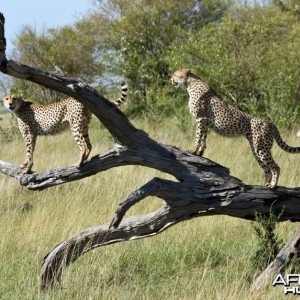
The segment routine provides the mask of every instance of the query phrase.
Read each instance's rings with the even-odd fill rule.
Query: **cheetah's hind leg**
[[[197,155],[198,147],[195,147],[188,149],[188,152],[192,154]]]
[[[82,136],[79,134],[77,135],[74,131],[73,134],[75,138],[75,140],[79,147],[80,151],[80,157],[77,163],[76,164],[76,168],[80,168],[81,167],[86,156],[87,150],[87,146]]]
[[[272,158],[270,150],[272,145],[272,144],[269,143],[267,148],[264,147],[264,142],[263,145],[264,151],[260,150],[258,150],[258,144],[260,148],[262,144],[260,140],[256,138],[254,138],[252,134],[247,134],[246,137],[250,145],[253,154],[256,160],[264,172],[265,180],[264,185],[268,188],[273,188],[276,186],[278,179],[278,175],[276,180],[274,175],[273,174],[272,169],[268,166],[271,164],[267,161],[269,161],[269,157],[271,156],[271,161],[273,161],[275,165],[276,165]],[[269,155],[265,154],[269,153]],[[265,158],[268,157],[268,159]],[[272,180],[275,179],[274,181]]]
[[[270,149],[269,151],[258,151],[257,155],[258,157],[258,161],[260,165],[263,169],[265,173],[265,186],[270,189],[274,189],[277,185],[280,173],[280,169],[273,159],[271,153]]]
[[[26,161],[21,165],[20,164],[20,168],[21,168],[23,173],[26,174],[30,173],[31,171],[31,169],[33,165],[32,161],[31,163]]]
[[[189,153],[200,156],[203,156],[205,149],[205,147],[201,147],[197,145],[194,146],[194,147],[188,150]]]
[[[80,168],[82,165],[84,161],[88,156],[90,151],[87,145],[84,141],[82,141],[79,143],[80,151],[80,158],[76,165],[76,168]]]
[[[86,145],[86,149],[84,157],[84,160],[87,160],[92,148],[92,147],[89,137],[88,131],[88,127],[87,125],[84,129],[83,134],[84,141]]]
[[[81,137],[77,140],[76,140],[79,146],[80,150],[80,158],[76,165],[77,168],[80,168],[85,160],[87,160],[92,148],[87,130],[84,130],[84,134],[79,136]]]
[[[280,169],[278,165],[275,163],[273,159],[272,158],[272,163],[270,167],[271,169],[272,176],[270,181],[266,185],[267,188],[274,189],[277,185],[280,173]]]

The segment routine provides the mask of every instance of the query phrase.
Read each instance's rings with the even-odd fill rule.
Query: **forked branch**
[[[172,183],[165,180],[162,180],[158,178],[155,178],[131,194],[127,199],[120,203],[119,207],[116,212],[116,214],[111,223],[109,227],[110,228],[117,228],[122,220],[125,214],[129,209],[131,207],[136,204],[140,201],[148,196],[158,196],[159,194],[159,190],[164,187],[169,187],[167,186],[172,185]]]

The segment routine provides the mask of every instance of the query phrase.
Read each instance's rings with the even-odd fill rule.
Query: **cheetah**
[[[176,71],[171,79],[172,84],[176,87],[181,85],[185,87],[189,94],[189,109],[191,114],[196,120],[196,139],[195,146],[189,150],[190,153],[202,156],[206,148],[206,140],[208,127],[220,135],[229,136],[234,136],[243,135],[247,138],[254,156],[265,174],[265,186],[271,189],[276,188],[280,172],[280,168],[274,161],[272,157],[271,150],[274,138],[282,150],[291,153],[300,153],[300,147],[291,147],[283,141],[276,126],[272,123],[257,117],[255,117],[243,112],[236,108],[225,103],[217,93],[189,69],[182,69]]]
[[[35,147],[36,139],[38,135],[56,134],[66,128],[69,123],[74,138],[80,149],[80,158],[76,165],[77,168],[81,167],[83,163],[89,156],[92,146],[89,138],[88,129],[88,125],[91,119],[91,112],[79,102],[73,98],[68,98],[53,104],[43,105],[38,103],[34,103],[30,101],[24,100],[20,96],[13,94],[9,94],[4,97],[3,102],[5,108],[11,111],[16,117],[18,122],[18,126],[26,145],[26,160],[20,167],[24,174],[30,173],[33,165],[33,154]],[[113,103],[117,106],[119,106],[125,102],[127,97],[127,85],[124,81],[121,85],[121,97]]]

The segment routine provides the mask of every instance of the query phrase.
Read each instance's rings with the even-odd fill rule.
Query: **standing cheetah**
[[[88,125],[91,119],[91,112],[75,99],[69,98],[53,104],[45,105],[24,100],[21,97],[14,94],[11,94],[4,97],[3,102],[5,107],[12,112],[13,112],[17,119],[20,131],[25,141],[26,147],[26,161],[20,166],[24,173],[30,173],[33,163],[33,154],[37,136],[39,135],[54,134],[64,129],[68,122],[75,140],[80,148],[80,158],[76,165],[78,169],[88,157],[92,147],[90,141],[88,133]],[[119,106],[126,101],[127,95],[127,85],[124,81],[121,86],[122,92],[120,98],[113,103],[117,106]]]
[[[245,135],[250,144],[251,149],[257,161],[264,171],[265,175],[265,185],[269,188],[275,188],[277,184],[280,172],[280,168],[274,161],[271,154],[271,149],[274,139],[283,150],[292,153],[300,153],[300,147],[291,147],[283,141],[276,126],[272,123],[267,121],[250,115],[239,110],[238,109],[223,102],[219,95],[196,75],[192,73],[190,69],[182,69],[175,72],[171,80],[175,87],[181,85],[185,86],[189,94],[189,107],[190,113],[196,118],[196,142],[194,147],[188,152],[202,156],[206,147],[207,128],[209,127],[219,134],[226,136],[230,136]]]

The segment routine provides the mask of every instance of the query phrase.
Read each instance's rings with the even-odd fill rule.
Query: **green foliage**
[[[53,71],[53,64],[57,63],[69,76],[82,77],[86,81],[98,85],[107,85],[116,75],[128,79],[131,88],[135,93],[132,101],[134,105],[146,100],[149,90],[156,86],[160,89],[169,83],[170,73],[169,66],[166,62],[166,57],[169,48],[174,40],[184,36],[185,31],[196,30],[208,23],[220,20],[224,13],[230,6],[231,0],[223,0],[213,1],[209,0],[199,1],[190,0],[183,2],[171,0],[164,1],[156,0],[109,0],[105,1],[98,1],[94,11],[71,26],[66,26],[59,29],[51,29],[39,34],[30,27],[25,27],[18,37],[16,43],[18,60],[24,63]],[[26,95],[38,98],[31,83],[15,81],[14,86],[18,90],[24,90]],[[43,98],[56,98],[43,90]]]
[[[170,73],[169,66],[166,61],[167,52],[175,39],[184,39],[185,32],[192,30],[197,30],[207,23],[220,19],[224,11],[228,5],[226,1],[198,1],[190,0],[182,2],[171,0],[164,1],[152,0],[142,0],[138,1],[122,1],[122,6],[120,10],[120,17],[114,21],[112,25],[114,36],[112,43],[116,51],[118,67],[113,70],[116,72],[122,70],[124,76],[134,84],[133,88],[141,93],[141,97],[147,96],[147,91],[149,87],[159,83],[159,86],[164,86],[170,77]],[[110,1],[112,4],[116,1]]]
[[[213,216],[205,218],[196,218],[174,226],[154,237],[110,245],[96,249],[84,255],[64,271],[59,285],[45,294],[39,290],[41,264],[46,253],[61,241],[87,228],[109,222],[120,202],[136,189],[155,177],[173,180],[171,176],[142,166],[126,166],[109,170],[76,182],[72,182],[36,192],[21,187],[18,181],[4,175],[0,176],[1,195],[0,208],[0,233],[1,237],[0,250],[0,299],[10,299],[35,300],[130,299],[249,299],[249,278],[253,279],[250,257],[255,252],[254,241],[255,235],[247,220],[223,216]],[[256,184],[263,180],[261,171],[251,154],[247,141],[238,138],[233,141],[210,134],[207,157],[223,165],[230,167],[232,175],[242,179],[246,184]],[[69,129],[56,136],[42,136],[37,139],[34,168],[37,172],[72,164],[78,158],[78,149]],[[163,119],[161,123],[155,123],[139,119],[134,121],[136,127],[147,132],[154,139],[162,143],[176,145],[184,150],[193,144],[193,134],[184,134],[178,130],[174,119]],[[91,156],[107,152],[115,142],[107,131],[94,116],[90,128],[90,135],[93,146]],[[298,157],[290,155],[288,160],[279,153],[280,149],[273,149],[278,158],[278,164],[283,166],[280,181],[280,185],[293,186],[299,185],[299,177],[290,175],[298,172]],[[10,143],[1,143],[0,159],[17,165],[22,163],[26,153],[23,139],[19,138]],[[127,215],[142,215],[155,211],[165,204],[161,199],[150,197],[131,208]],[[291,222],[281,222],[277,232],[286,242],[299,225]],[[281,289],[271,289],[265,288],[256,299],[287,299]],[[6,127],[13,118],[10,114],[3,114],[0,125]],[[34,206],[30,211],[19,212],[18,208],[25,202]],[[286,136],[295,144],[296,136],[290,133]]]
[[[1,120],[2,122],[2,118],[0,118],[0,124],[1,122],[0,129],[0,142],[3,143],[7,143],[11,142],[16,139],[20,138],[20,134],[18,128],[17,123],[15,118],[10,118],[9,120],[9,124],[6,124],[6,126],[3,126]]]
[[[278,253],[281,249],[283,245],[282,241],[277,236],[275,232],[276,226],[278,223],[281,215],[275,215],[271,209],[269,215],[264,215],[257,213],[256,216],[256,222],[252,226],[258,239],[258,247],[254,255],[251,260],[253,265],[255,269],[261,271],[266,268],[267,265],[271,263],[275,258]]]
[[[22,63],[26,64],[46,70],[55,71],[55,63],[70,77],[83,78],[89,82],[93,82],[95,77],[101,75],[103,68],[101,61],[99,61],[94,53],[96,46],[96,42],[90,32],[82,25],[75,25],[73,26],[65,26],[59,29],[49,29],[41,33],[37,33],[33,28],[27,26],[23,28],[15,43],[17,54],[17,59]],[[50,102],[58,98],[59,94],[54,91],[39,87],[25,80],[15,80],[11,91],[17,93],[21,92],[26,97],[37,99],[41,102]]]
[[[53,71],[56,62],[67,75],[82,78],[109,96],[115,91],[120,78],[128,80],[130,90],[130,113],[141,116],[158,114],[165,117],[171,114],[177,116],[182,127],[184,116],[187,96],[172,87],[169,82],[172,73],[179,68],[191,68],[220,93],[224,100],[252,114],[270,119],[282,127],[290,127],[299,120],[300,112],[300,32],[298,0],[274,1],[267,5],[243,6],[231,0],[189,0],[185,1],[165,0],[100,0],[94,2],[94,10],[70,26],[59,28],[52,28],[40,33],[29,27],[24,27],[16,41],[17,59],[26,64]],[[25,81],[15,80],[12,90],[43,102],[53,101],[60,97],[57,93],[37,86]]]
[[[271,119],[285,126],[295,123],[300,118],[300,75],[300,55],[298,49],[300,44],[299,35],[300,25],[297,17],[293,14],[274,7],[239,8],[227,14],[220,23],[209,24],[197,33],[192,32],[188,36],[188,41],[182,45],[175,41],[170,54],[170,64],[176,69],[182,66],[193,68],[195,72],[201,76],[219,91],[226,101],[231,102],[233,98],[243,110],[253,114]]]

